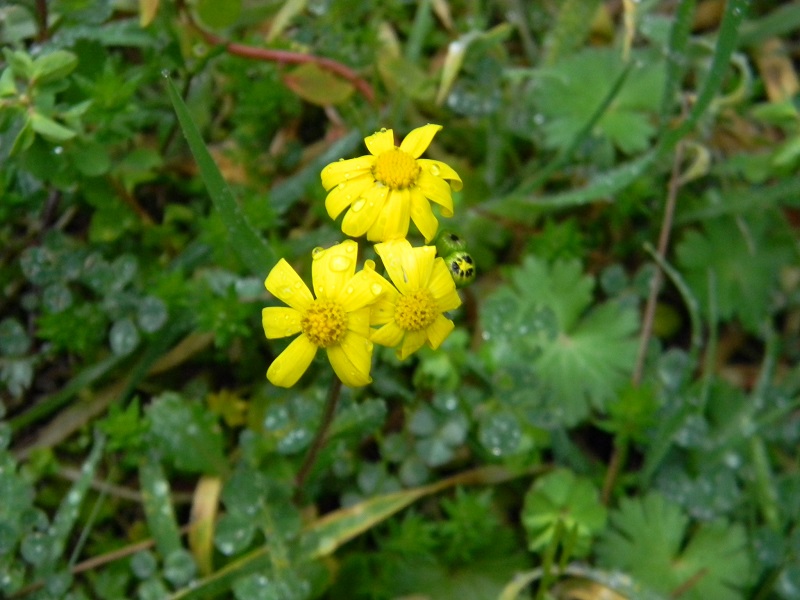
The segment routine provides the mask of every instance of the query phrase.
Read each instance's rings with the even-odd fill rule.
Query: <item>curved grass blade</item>
[[[269,244],[251,225],[242,211],[209,152],[197,128],[192,119],[187,107],[170,78],[166,76],[167,82],[167,89],[183,133],[198,165],[200,173],[215,207],[219,212],[229,234],[231,247],[249,270],[257,276],[264,277],[277,260],[276,256]]]

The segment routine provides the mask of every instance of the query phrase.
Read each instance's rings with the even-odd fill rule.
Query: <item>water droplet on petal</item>
[[[337,187],[340,189],[344,189],[346,187],[346,183],[344,182],[340,182]]]
[[[351,209],[352,211],[357,212],[361,210],[364,206],[365,205],[365,201],[364,199],[360,199],[358,200],[352,204]]]
[[[382,133],[384,133],[388,130],[384,127],[380,129],[381,134]]]
[[[346,289],[347,294],[351,294],[355,291],[354,290],[353,286],[348,286]]]
[[[282,295],[287,296],[291,295],[293,291],[291,287],[283,287],[281,291]]]
[[[326,250],[321,247],[315,247],[312,251],[312,259],[316,260],[320,258],[321,258],[325,251]]]
[[[340,272],[347,270],[352,264],[351,260],[343,256],[338,255],[332,258],[330,262],[330,266],[331,270],[335,271]]]
[[[440,168],[436,165],[431,165],[429,170],[432,175],[437,176],[440,174]]]
[[[344,160],[343,158],[339,158],[338,161],[339,162],[343,162]]]
[[[303,284],[299,281],[298,281],[294,283],[294,288],[298,290],[302,288],[303,286]]]
[[[381,285],[377,283],[373,283],[370,288],[371,292],[375,295],[380,295],[383,290],[382,286]]]

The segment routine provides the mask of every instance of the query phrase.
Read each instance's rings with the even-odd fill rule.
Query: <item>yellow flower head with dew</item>
[[[288,387],[294,385],[307,369],[319,348],[324,348],[335,373],[346,386],[357,387],[369,384],[373,344],[370,340],[370,305],[379,298],[388,282],[375,272],[368,260],[368,268],[356,273],[357,243],[349,240],[325,250],[315,249],[312,263],[313,295],[294,269],[282,258],[265,279],[266,289],[289,307],[265,307],[262,312],[262,322],[267,339],[280,338],[300,334],[272,363],[266,375],[275,386]]]
[[[443,259],[435,256],[436,250],[432,246],[412,247],[406,239],[376,244],[375,249],[381,258],[393,285],[386,281],[384,295],[372,306],[371,324],[382,326],[373,333],[371,338],[373,342],[390,347],[397,347],[398,357],[402,360],[416,351],[426,343],[433,349],[437,349],[454,328],[454,323],[442,314],[456,308],[461,304],[453,279]]]
[[[437,233],[438,223],[429,202],[440,204],[442,217],[453,216],[453,203],[451,190],[461,190],[462,182],[458,174],[448,165],[439,161],[419,158],[442,126],[430,124],[412,130],[397,148],[394,143],[393,130],[383,129],[364,139],[370,155],[335,162],[326,166],[321,173],[322,185],[329,191],[326,201],[326,210],[334,220],[349,206],[342,223],[342,231],[349,236],[358,237],[366,233],[368,240],[377,242],[405,238],[408,232],[409,220],[413,221],[426,240],[430,241]]]

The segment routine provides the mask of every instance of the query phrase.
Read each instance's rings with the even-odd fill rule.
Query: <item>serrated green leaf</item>
[[[543,347],[541,355],[534,361],[534,367],[544,389],[555,395],[553,402],[563,410],[563,421],[568,424],[574,424],[588,414],[590,402],[601,409],[630,378],[639,344],[634,336],[638,328],[638,318],[636,312],[611,302],[600,305],[579,322],[572,331],[562,333],[554,342]]]
[[[604,100],[614,82],[627,67],[617,49],[588,49],[559,61],[551,67],[540,69],[537,74],[542,90],[535,98],[537,108],[544,117],[543,129],[548,147],[557,149],[568,147]],[[645,150],[655,131],[647,116],[657,110],[662,97],[665,76],[662,58],[650,53],[636,53],[633,58],[635,66],[614,99],[598,122],[593,132],[594,136],[607,139],[627,154]]]
[[[700,302],[705,314],[710,316],[715,312],[723,321],[737,316],[749,331],[758,331],[764,319],[769,315],[771,299],[775,292],[779,266],[789,260],[790,248],[777,236],[771,235],[769,219],[753,217],[745,224],[733,218],[723,218],[705,221],[702,232],[693,230],[687,232],[676,248],[679,263],[683,270],[686,281]]]
[[[577,536],[572,551],[575,556],[583,556],[588,553],[592,538],[605,528],[606,510],[600,501],[598,490],[588,479],[584,479],[565,469],[561,469],[538,478],[527,492],[521,518],[527,532],[529,549],[535,552],[539,552],[550,546],[558,532]]]
[[[546,423],[555,421],[561,425],[573,425],[588,415],[590,404],[601,408],[624,386],[632,371],[638,345],[634,335],[638,328],[638,315],[634,309],[609,301],[586,312],[592,301],[594,278],[584,275],[578,261],[559,261],[551,265],[529,256],[520,268],[512,272],[510,277],[514,285],[501,288],[488,299],[482,314],[487,353],[491,360],[490,368],[495,372],[495,390],[509,402],[526,404]]]
[[[576,260],[558,261],[550,265],[535,257],[527,256],[520,268],[512,271],[511,280],[527,303],[548,306],[556,315],[561,330],[568,330],[572,328],[580,316],[591,303],[594,280],[590,275],[584,275],[580,262]]]
[[[741,525],[729,525],[721,520],[701,525],[686,542],[686,531],[689,520],[677,506],[655,492],[641,499],[623,498],[618,509],[612,512],[610,527],[599,542],[597,550],[600,562],[604,566],[624,571],[652,590],[669,596],[681,592],[680,597],[689,600],[734,600],[742,597],[742,588],[749,580],[750,562],[745,531]]]

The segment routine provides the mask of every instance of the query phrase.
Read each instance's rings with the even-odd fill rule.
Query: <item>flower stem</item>
[[[322,418],[314,439],[295,478],[295,484],[296,488],[295,499],[299,499],[302,495],[304,485],[316,461],[318,455],[323,446],[326,441],[327,434],[334,417],[340,395],[342,384],[341,380],[334,374],[323,411]]]

